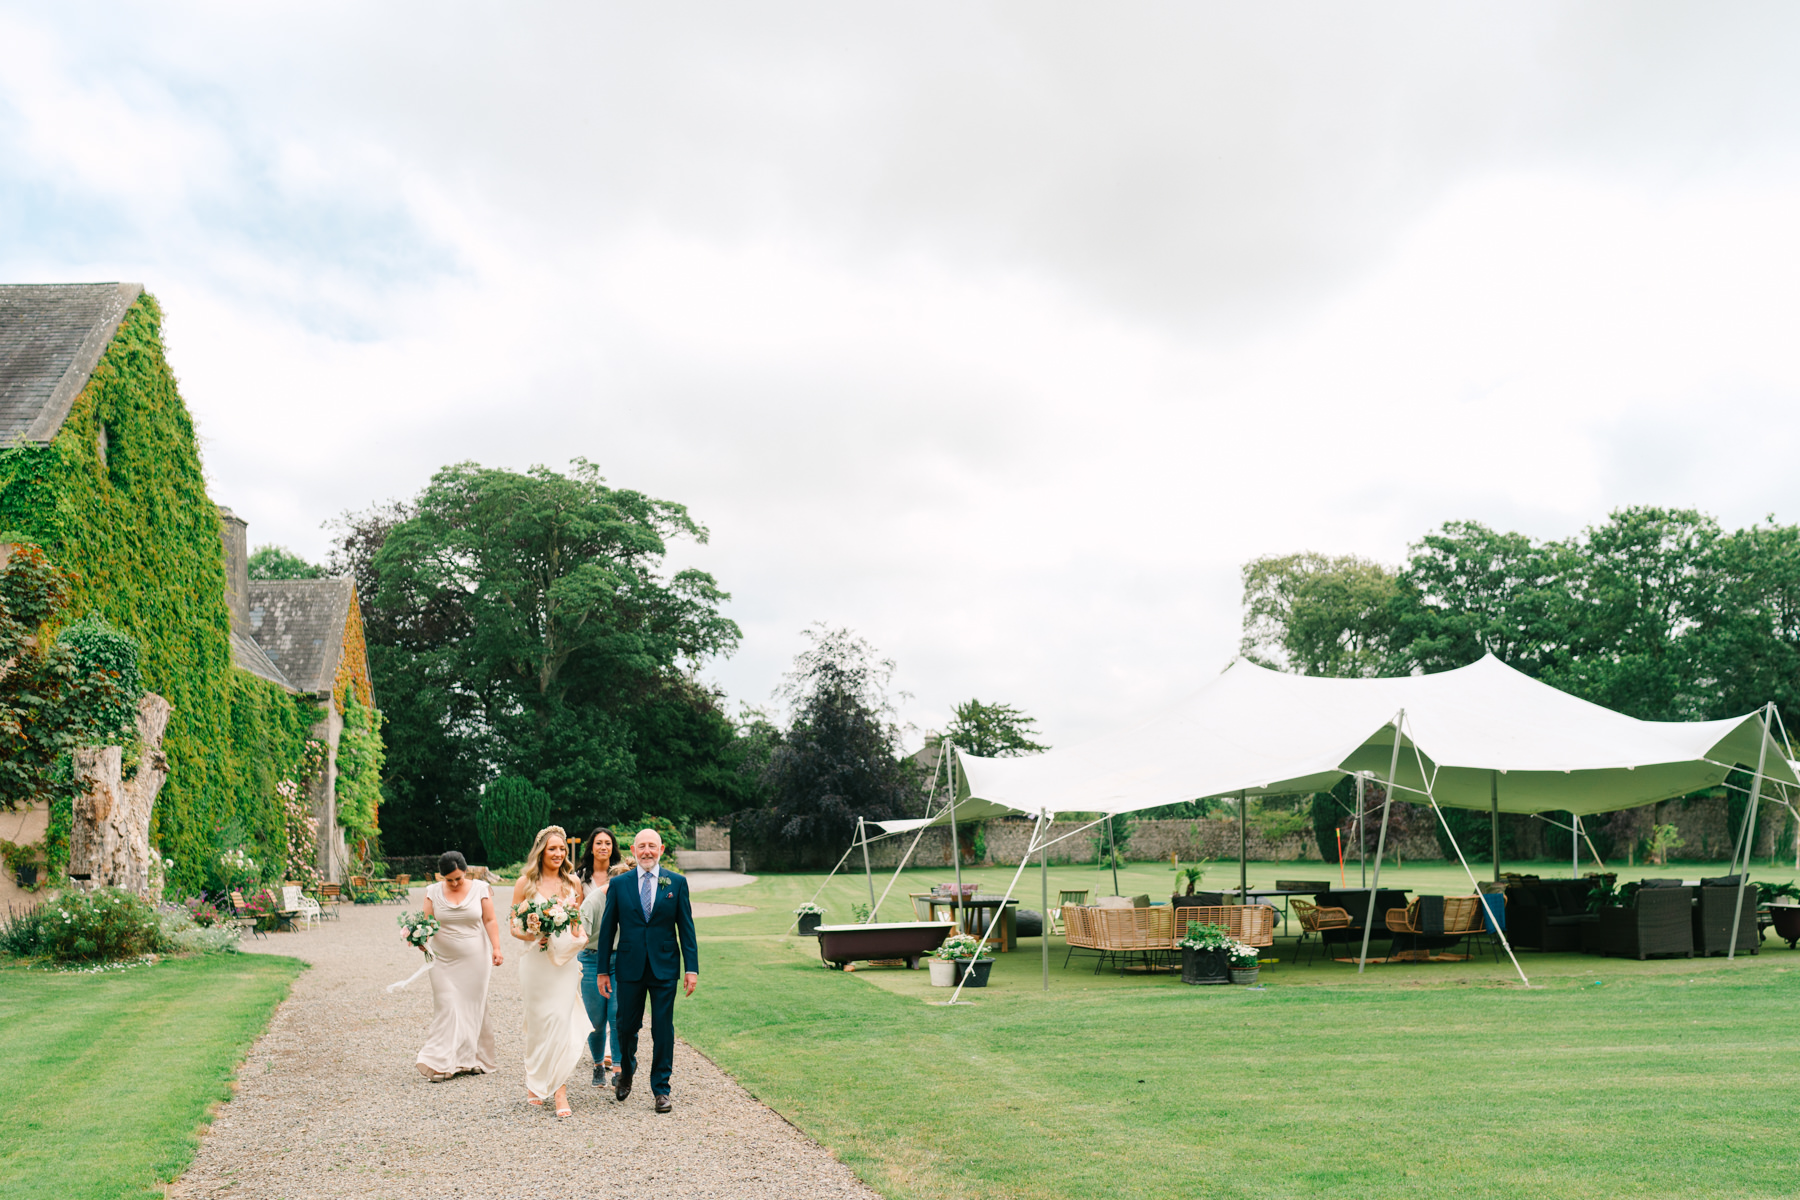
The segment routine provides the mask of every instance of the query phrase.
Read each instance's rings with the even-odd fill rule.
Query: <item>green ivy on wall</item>
[[[357,838],[375,836],[381,799],[380,781],[384,763],[384,752],[380,734],[382,719],[380,711],[362,703],[351,688],[344,696],[343,724],[337,754],[336,804],[338,822]]]
[[[219,516],[206,488],[193,425],[163,352],[160,306],[146,293],[134,303],[51,444],[0,448],[0,525],[42,545],[74,577],[73,614],[98,613],[139,642],[144,686],[166,697],[174,707],[163,744],[171,769],[153,815],[151,838],[175,864],[169,882],[178,889],[198,889],[227,822],[246,830],[266,856],[286,854],[285,817],[275,783],[293,772],[317,712],[312,702],[232,667]]]

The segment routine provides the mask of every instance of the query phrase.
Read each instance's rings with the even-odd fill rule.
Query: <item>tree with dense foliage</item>
[[[1381,610],[1342,599],[1355,594],[1346,584],[1318,590],[1313,581],[1329,573],[1306,567],[1343,561],[1308,554],[1246,566],[1246,654],[1275,647],[1283,656],[1262,652],[1258,659],[1316,674],[1369,674],[1368,662],[1379,661],[1381,674],[1427,673],[1465,666],[1489,652],[1519,671],[1594,703],[1647,720],[1703,720],[1739,715],[1773,699],[1790,729],[1800,711],[1800,528],[1769,523],[1730,533],[1694,510],[1633,506],[1569,539],[1540,541],[1468,521],[1449,522],[1414,546]],[[1567,856],[1570,835],[1524,818],[1502,817],[1502,854]],[[1645,814],[1635,811],[1588,823],[1588,832],[1604,856],[1644,836]],[[1489,820],[1482,813],[1446,813],[1464,851],[1483,857],[1491,854]],[[1315,821],[1323,839],[1328,812]],[[1333,646],[1356,649],[1334,657]],[[1732,791],[1731,812],[1743,803]]]
[[[626,821],[649,808],[682,823],[723,817],[752,795],[753,787],[736,769],[737,739],[715,693],[694,679],[700,665],[735,648],[739,629],[718,611],[728,597],[704,571],[660,571],[671,537],[706,541],[706,531],[678,504],[607,486],[593,465],[578,460],[569,475],[539,467],[520,473],[461,463],[441,470],[416,500],[344,518],[332,566],[358,580],[372,668],[385,708],[389,801],[382,813],[387,847],[416,853],[474,843],[476,801],[483,782],[500,774],[516,775],[551,795],[552,817],[574,828]]]
[[[1382,673],[1388,653],[1392,604],[1396,589],[1394,573],[1382,565],[1357,557],[1303,553],[1254,559],[1243,568],[1244,602],[1242,654],[1255,663],[1303,674],[1338,676],[1373,676]]]
[[[879,657],[873,646],[847,629],[817,628],[805,632],[811,646],[798,655],[778,694],[791,705],[792,721],[774,742],[761,778],[768,795],[766,805],[740,811],[733,816],[734,849],[741,845],[774,862],[801,868],[831,864],[853,836],[857,817],[880,821],[909,815],[919,806],[919,780],[902,759],[901,734],[888,693],[895,663]]]
[[[953,719],[940,737],[972,756],[988,758],[1014,757],[1040,753],[1051,747],[1035,741],[1036,721],[1014,706],[1003,704],[984,704],[976,698],[955,706]]]
[[[248,578],[254,580],[294,580],[324,578],[327,573],[324,567],[311,563],[281,546],[266,545],[256,549],[249,557],[246,564]]]
[[[547,825],[552,801],[549,794],[516,776],[503,776],[487,784],[481,796],[477,816],[482,841],[497,867],[522,861],[530,850],[537,833]]]

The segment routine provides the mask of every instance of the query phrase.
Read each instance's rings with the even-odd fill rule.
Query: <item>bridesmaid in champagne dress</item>
[[[467,877],[465,856],[454,850],[439,856],[439,880],[427,887],[423,910],[438,919],[441,928],[428,944],[433,960],[430,973],[434,1010],[426,1040],[417,1057],[416,1066],[431,1082],[441,1082],[463,1073],[481,1073],[495,1070],[495,1037],[486,1005],[491,969],[503,963],[497,920],[487,883]]]
[[[526,932],[515,919],[508,922],[514,937],[528,943],[520,959],[520,980],[525,1020],[525,1056],[527,1101],[540,1106],[546,1096],[554,1096],[557,1117],[571,1116],[565,1087],[573,1075],[591,1028],[580,995],[581,969],[576,956],[587,940],[578,922],[564,933],[548,938]],[[549,826],[537,835],[525,868],[512,891],[514,906],[534,897],[560,900],[578,912],[583,890],[568,861],[566,834],[559,826]]]

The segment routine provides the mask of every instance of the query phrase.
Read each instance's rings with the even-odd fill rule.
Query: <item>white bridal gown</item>
[[[426,1075],[492,1071],[496,1067],[495,1038],[486,1006],[493,954],[482,924],[481,901],[490,894],[487,883],[471,879],[460,904],[446,898],[442,882],[432,883],[425,893],[441,926],[429,944],[434,960],[429,976],[433,995],[433,1019],[417,1059],[418,1069]]]
[[[520,943],[520,983],[524,1010],[526,1086],[533,1095],[547,1099],[572,1079],[591,1028],[580,994],[581,967],[576,956],[586,943],[587,932],[584,928],[578,937],[566,932],[553,938],[547,951],[534,943]]]

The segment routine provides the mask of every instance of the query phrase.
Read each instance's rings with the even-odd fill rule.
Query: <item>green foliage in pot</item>
[[[1228,951],[1238,944],[1226,929],[1220,926],[1207,924],[1197,924],[1188,926],[1186,934],[1178,944],[1181,948],[1199,951]]]
[[[1800,886],[1793,881],[1778,884],[1758,881],[1751,881],[1758,890],[1760,904],[1767,905],[1779,900],[1800,901]]]
[[[957,932],[950,935],[933,953],[933,957],[943,960],[969,960],[974,958],[981,941],[975,935],[964,932]]]

